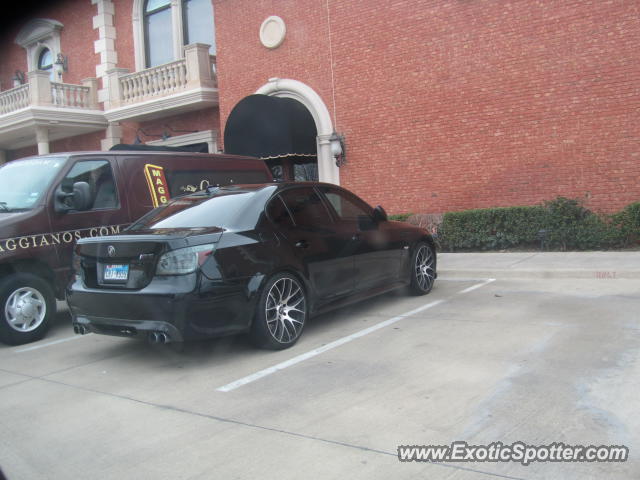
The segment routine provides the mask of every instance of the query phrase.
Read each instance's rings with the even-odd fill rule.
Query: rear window
[[[238,191],[222,191],[211,197],[203,196],[191,196],[177,199],[167,204],[154,209],[131,226],[130,230],[183,229],[193,229],[215,227],[225,227],[232,223],[240,213],[247,207],[256,192]]]

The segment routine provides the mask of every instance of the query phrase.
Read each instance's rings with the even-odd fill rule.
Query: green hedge
[[[612,225],[618,230],[620,238],[622,244],[626,246],[640,243],[640,202],[635,202],[627,206],[622,210],[612,216]]]
[[[640,241],[640,202],[631,204],[621,211],[611,216],[600,216],[588,210],[578,200],[559,197],[540,206],[528,206],[482,209],[446,213],[438,229],[437,240],[442,250],[491,250],[513,248],[539,248],[542,244],[545,249],[558,250],[581,250],[614,248],[631,246]]]
[[[411,213],[405,213],[401,214],[388,215],[388,220],[398,221],[407,221],[408,218],[412,215],[414,215]]]
[[[470,210],[458,212],[450,212],[445,214],[442,223],[438,229],[438,241],[443,248],[449,250],[471,249],[476,250],[491,250],[533,245],[537,240],[537,232],[544,228],[546,212],[542,206],[523,206],[521,207],[514,207]]]

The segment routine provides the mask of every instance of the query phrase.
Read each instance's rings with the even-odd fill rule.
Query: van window
[[[69,172],[63,181],[63,185],[71,185],[77,182],[86,182],[89,184],[92,200],[89,210],[112,209],[118,207],[118,200],[117,191],[111,166],[107,160],[97,160],[86,160],[77,162]]]

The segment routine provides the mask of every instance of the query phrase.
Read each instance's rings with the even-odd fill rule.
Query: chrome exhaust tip
[[[170,343],[170,339],[168,335],[166,333],[158,331],[153,331],[155,332],[149,332],[148,337],[148,339],[149,343],[154,344],[165,344]]]
[[[81,335],[84,335],[88,333],[90,333],[89,332],[88,328],[84,325],[80,324],[75,324],[73,325],[74,333]]]

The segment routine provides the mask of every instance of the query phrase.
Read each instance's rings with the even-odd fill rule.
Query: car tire
[[[48,329],[55,312],[56,307],[54,293],[49,283],[37,276],[27,273],[16,273],[8,276],[0,281],[0,340],[6,344],[17,345],[28,343],[41,339]]]
[[[255,315],[250,334],[252,342],[259,347],[274,350],[281,350],[289,347],[296,343],[300,336],[308,318],[308,299],[303,285],[296,277],[288,273],[280,273],[270,278],[266,283],[259,298]]]
[[[435,280],[435,256],[433,247],[427,243],[421,242],[415,246],[410,264],[410,281],[409,290],[412,295],[424,295],[430,292],[433,287]]]

